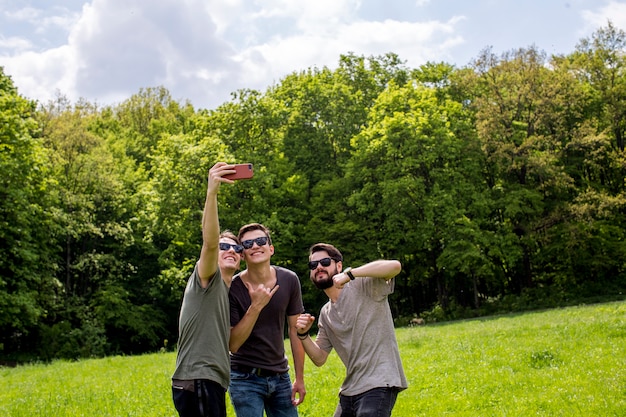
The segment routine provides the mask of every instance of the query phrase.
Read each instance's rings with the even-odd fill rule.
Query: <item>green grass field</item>
[[[398,329],[397,336],[410,388],[400,393],[393,416],[626,416],[626,301],[608,303]],[[114,357],[76,362],[57,362],[47,365],[32,365],[1,369],[0,416],[14,417],[53,416],[177,416],[171,401],[170,380],[175,360],[174,352],[130,357]],[[306,367],[307,398],[298,410],[303,417],[332,417],[344,369],[334,352],[324,367],[316,368],[307,358]]]

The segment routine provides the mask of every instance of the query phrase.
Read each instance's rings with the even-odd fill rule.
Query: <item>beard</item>
[[[318,279],[317,277],[311,277],[311,280],[318,289],[324,290],[329,288],[333,286],[334,285],[333,276],[337,274],[338,272],[336,267],[335,266],[334,272],[330,272],[326,277],[322,277]]]

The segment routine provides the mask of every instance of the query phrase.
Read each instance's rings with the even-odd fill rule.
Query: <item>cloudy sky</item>
[[[626,0],[90,0],[0,0],[0,65],[25,97],[46,102],[61,93],[73,101],[82,98],[102,105],[119,103],[146,87],[165,86],[176,100],[189,101],[197,108],[215,108],[230,99],[231,92],[244,88],[264,90],[291,72],[317,67],[335,68],[342,53],[373,56],[394,52],[412,68],[429,61],[446,62],[462,68],[488,46],[498,53],[533,45],[549,54],[566,54],[572,52],[579,41],[610,21],[618,28],[626,30]]]

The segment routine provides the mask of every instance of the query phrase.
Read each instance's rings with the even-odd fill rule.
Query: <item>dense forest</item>
[[[61,94],[46,105],[20,95],[11,78],[0,66],[0,360],[23,361],[139,353],[176,348],[178,312],[185,283],[199,255],[201,240],[200,224],[208,170],[217,161],[254,163],[255,178],[222,187],[218,201],[222,228],[237,231],[244,223],[261,222],[273,230],[274,263],[295,270],[301,278],[305,307],[315,315],[326,299],[308,280],[307,249],[319,240],[333,243],[344,252],[346,267],[380,258],[399,259],[403,264],[391,305],[399,326],[416,316],[435,321],[581,302],[604,297],[621,298],[626,288],[626,34],[610,23],[579,42],[571,54],[551,56],[533,46],[496,54],[488,47],[463,68],[437,62],[410,69],[395,53],[374,57],[341,55],[336,69],[311,68],[288,75],[265,91],[241,90],[216,109],[194,109],[191,103],[174,101],[164,86],[146,88],[117,105],[101,106],[81,100],[73,104]]]

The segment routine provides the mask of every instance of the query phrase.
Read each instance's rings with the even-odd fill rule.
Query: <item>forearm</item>
[[[219,236],[219,223],[217,201],[217,193],[209,191],[207,191],[202,219],[202,230],[203,242],[217,247]]]
[[[296,380],[304,381],[304,364],[305,352],[301,342],[298,338],[296,328],[292,326],[289,331],[290,342],[293,358],[295,376]]]
[[[351,269],[350,271],[354,277],[369,277],[385,279],[390,279],[400,273],[401,269],[401,265],[399,261],[395,260],[377,260]]]
[[[323,365],[326,361],[328,356],[328,352],[320,348],[314,340],[308,335],[305,338],[299,337],[302,343],[302,346],[304,350],[314,364],[319,367]]]
[[[217,204],[217,193],[207,191],[202,219],[202,236],[203,240],[200,257],[198,265],[200,278],[207,278],[213,275],[217,268],[219,236],[219,224]]]
[[[237,352],[249,337],[259,316],[260,311],[251,306],[241,320],[233,328],[232,326],[229,341],[229,350],[234,353]]]

